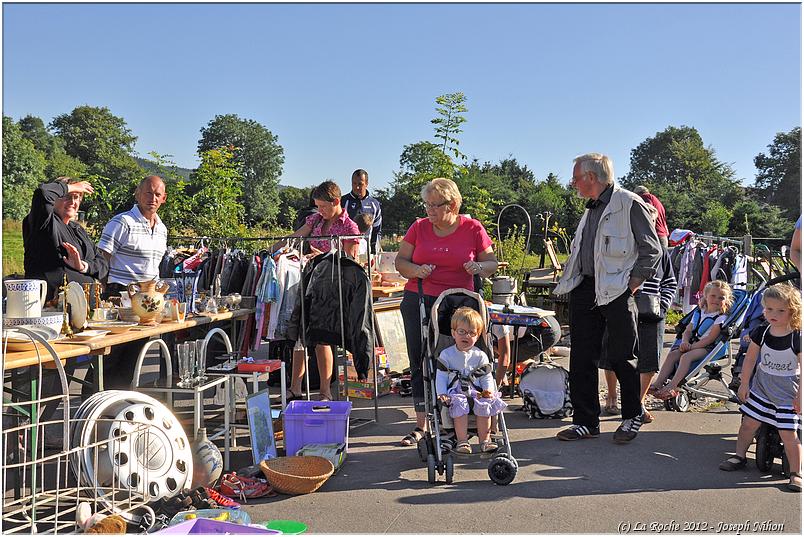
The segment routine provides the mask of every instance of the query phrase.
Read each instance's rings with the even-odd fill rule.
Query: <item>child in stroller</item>
[[[476,341],[482,336],[485,329],[482,318],[478,312],[468,307],[461,307],[456,310],[451,319],[451,332],[455,344],[445,349],[439,354],[436,364],[436,391],[440,402],[449,408],[449,414],[453,421],[457,443],[453,451],[460,454],[468,454],[472,452],[468,439],[468,415],[471,411],[476,417],[478,436],[481,451],[487,453],[496,451],[498,447],[496,443],[491,441],[490,432],[492,417],[498,415],[507,405],[499,396],[491,370],[491,364],[485,352],[475,347]]]
[[[726,318],[733,301],[732,291],[728,283],[721,280],[715,280],[706,284],[700,302],[700,314],[697,319],[689,323],[679,340],[674,344],[663,363],[656,379],[649,389],[647,394],[665,400],[676,397],[678,386],[687,374],[693,362],[706,356],[715,346]],[[674,375],[667,386],[663,386],[672,373]]]
[[[738,398],[745,403],[740,407],[743,417],[738,435],[736,454],[720,464],[720,470],[731,471],[745,467],[747,450],[760,427],[765,424],[776,428],[783,443],[789,466],[789,489],[801,493],[801,477],[800,470],[801,444],[799,439],[801,403],[800,382],[801,338],[801,318],[802,312],[800,291],[792,286],[774,285],[765,290],[762,299],[763,311],[767,324],[759,327],[751,333],[751,341],[742,372]]]

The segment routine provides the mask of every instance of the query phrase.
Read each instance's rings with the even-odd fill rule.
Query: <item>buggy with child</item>
[[[481,455],[491,457],[488,467],[489,478],[498,485],[506,485],[512,482],[518,470],[518,464],[511,452],[508,434],[502,409],[505,405],[500,398],[493,380],[490,357],[492,352],[488,329],[488,317],[484,301],[479,294],[463,289],[448,289],[438,296],[428,317],[422,298],[420,304],[423,341],[423,374],[427,431],[416,445],[422,461],[427,463],[428,481],[435,484],[437,475],[444,475],[447,485],[453,482],[455,457],[472,454],[467,435],[470,414],[474,414],[476,425],[471,431],[479,437]],[[468,359],[461,366],[455,366],[454,353],[460,353]],[[456,314],[461,308],[469,308],[475,314],[467,314],[465,309]],[[468,325],[475,322],[468,319],[476,319],[476,328]]]

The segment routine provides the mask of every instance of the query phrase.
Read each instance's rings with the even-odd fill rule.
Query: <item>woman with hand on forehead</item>
[[[78,211],[84,196],[94,193],[91,183],[66,177],[60,177],[52,182],[40,184],[34,193],[30,211],[23,221],[23,232],[25,277],[45,280],[48,285],[48,300],[54,298],[65,274],[70,282],[88,283],[105,278],[108,272],[108,262],[84,229],[77,221]]]
[[[497,271],[497,261],[490,238],[480,222],[460,214],[462,198],[456,184],[451,180],[437,177],[422,187],[421,195],[427,217],[416,220],[410,227],[400,245],[395,264],[397,271],[408,280],[400,307],[404,325],[411,375],[411,385],[417,424],[415,429],[401,440],[401,446],[414,446],[423,435],[426,425],[422,368],[421,323],[419,312],[418,279],[422,281],[425,306],[428,315],[434,302],[443,291],[453,288],[461,288],[474,291],[474,276],[487,277]]]

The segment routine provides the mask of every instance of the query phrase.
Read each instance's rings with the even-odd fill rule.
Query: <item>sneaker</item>
[[[221,508],[238,509],[242,506],[230,498],[219,493],[213,489],[208,487],[199,487],[205,493],[207,498],[216,504]],[[199,494],[203,497],[200,490],[199,489]]]
[[[600,435],[599,427],[592,428],[591,427],[573,424],[569,427],[558,432],[556,436],[559,440],[570,441],[591,438],[596,438]]]
[[[231,497],[237,497],[246,502],[247,499],[259,498],[270,495],[275,495],[272,488],[266,480],[258,478],[250,478],[230,473],[223,476],[222,480],[218,488],[221,494]]]
[[[621,444],[630,442],[636,437],[643,422],[641,414],[633,418],[626,419],[622,422],[613,435],[613,439],[615,443]]]

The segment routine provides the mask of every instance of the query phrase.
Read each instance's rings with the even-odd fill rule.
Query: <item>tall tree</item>
[[[435,125],[435,138],[441,141],[441,150],[445,155],[450,153],[457,159],[465,159],[465,155],[458,150],[459,141],[456,136],[462,131],[461,125],[466,122],[466,118],[462,114],[468,111],[465,105],[466,99],[465,95],[461,92],[444,94],[436,98],[436,111],[439,115],[439,117],[432,119],[431,123]]]
[[[131,155],[136,138],[127,127],[125,120],[112,114],[108,108],[84,105],[75,108],[71,113],[60,115],[54,118],[50,125],[54,132],[64,140],[64,149],[68,155],[77,159],[86,165],[86,178],[92,182],[97,193],[84,202],[90,219],[101,226],[116,213],[129,208],[133,202],[133,193],[137,183],[145,174]]]
[[[631,151],[630,171],[621,181],[626,188],[633,188],[637,185],[645,185],[661,200],[666,209],[669,226],[690,229],[697,232],[709,231],[715,233],[715,228],[724,230],[728,227],[727,208],[732,206],[745,195],[731,166],[718,160],[713,149],[706,146],[695,128],[685,126],[679,127],[671,126],[644,141]]]
[[[241,118],[234,114],[216,115],[201,131],[201,138],[198,144],[198,153],[230,146],[234,148],[234,160],[238,167],[243,178],[241,202],[245,210],[245,219],[248,224],[273,224],[279,211],[278,182],[284,162],[283,148],[278,143],[278,138],[264,126],[254,120]]]
[[[796,127],[790,131],[777,133],[772,144],[768,145],[768,155],[761,153],[755,157],[754,162],[758,171],[754,185],[761,199],[780,207],[786,217],[795,220],[801,213],[800,199],[801,195],[801,127]]]
[[[3,157],[2,161],[3,211],[4,218],[20,220],[29,212],[33,193],[39,184],[45,181],[45,158],[43,153],[35,148],[32,142],[24,137],[20,128],[11,118],[3,115],[2,122],[3,129],[2,138],[2,145]]]
[[[195,231],[214,236],[228,236],[241,234],[243,219],[243,207],[238,201],[242,193],[242,178],[232,148],[220,148],[200,152],[202,161],[198,168],[191,174],[191,182],[199,190],[192,196],[193,218],[193,227]]]
[[[66,154],[64,141],[60,136],[52,135],[47,129],[42,119],[36,116],[28,115],[19,120],[18,124],[24,137],[32,142],[36,148],[44,154],[46,159],[45,176],[50,179],[62,176],[81,178],[87,173],[87,166],[76,158]]]

